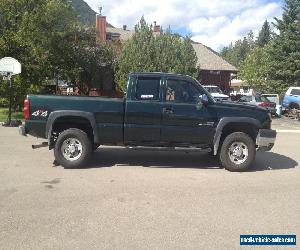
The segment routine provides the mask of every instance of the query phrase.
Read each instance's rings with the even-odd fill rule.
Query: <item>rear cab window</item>
[[[161,78],[159,77],[140,77],[137,79],[136,88],[135,99],[137,100],[144,101],[142,100],[155,101],[159,101],[160,85]]]

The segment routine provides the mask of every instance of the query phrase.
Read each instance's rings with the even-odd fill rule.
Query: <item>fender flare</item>
[[[88,120],[89,121],[93,131],[94,142],[97,143],[99,143],[99,138],[98,134],[97,125],[95,117],[92,113],[83,111],[65,110],[59,110],[61,111],[57,111],[51,112],[48,118],[46,126],[46,138],[48,138],[49,145],[50,145],[51,133],[52,133],[53,125],[57,119],[62,117],[69,116],[74,116],[84,118]]]
[[[221,118],[216,128],[216,130],[213,141],[213,154],[216,155],[217,155],[218,150],[221,137],[223,129],[227,124],[232,123],[247,123],[253,125],[258,128],[258,129],[262,127],[261,122],[256,119],[248,117],[224,117],[222,118]]]

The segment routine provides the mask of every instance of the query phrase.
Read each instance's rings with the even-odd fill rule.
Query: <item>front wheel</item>
[[[256,153],[255,144],[251,137],[246,134],[242,132],[234,132],[226,137],[222,144],[219,157],[221,163],[224,168],[230,171],[243,171],[247,170],[255,158]]]
[[[84,165],[90,157],[92,150],[92,145],[90,140],[85,132],[79,129],[72,128],[62,132],[58,137],[55,145],[54,152],[55,160],[61,165],[66,168],[77,168]]]

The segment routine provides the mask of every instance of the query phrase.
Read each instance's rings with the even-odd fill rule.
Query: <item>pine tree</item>
[[[259,47],[263,47],[267,44],[268,44],[271,39],[271,31],[270,26],[267,20],[266,20],[263,25],[259,33],[256,43]]]
[[[227,61],[233,65],[237,67],[239,67],[254,46],[255,44],[253,31],[251,30],[250,30],[247,35],[242,40],[240,39],[235,42],[233,46],[232,42],[228,47],[225,47],[221,50],[220,55]]]
[[[142,18],[135,28],[135,32],[132,38],[125,45],[122,53],[116,66],[116,71],[115,78],[119,89],[125,90],[128,73],[133,72],[168,72],[184,74],[196,76],[198,71],[196,67],[197,57],[189,37],[183,38],[176,34],[172,34],[168,28],[166,32],[163,32],[159,35],[154,35],[150,26],[146,22],[144,18]]]
[[[279,93],[283,92],[290,86],[300,86],[300,17],[300,0],[285,0],[285,5],[283,14],[281,19],[275,19],[275,27],[278,29],[279,33],[278,35],[275,34],[269,50],[270,60],[269,78],[271,79],[269,86],[270,88]]]

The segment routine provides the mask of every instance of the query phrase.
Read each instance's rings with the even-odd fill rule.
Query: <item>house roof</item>
[[[197,64],[200,68],[202,70],[212,70],[231,71],[236,72],[239,70],[238,69],[223,59],[218,53],[214,51],[210,48],[200,43],[193,42],[193,47],[196,53],[198,59]]]
[[[236,72],[238,71],[238,69],[226,61],[222,58],[220,56],[217,52],[214,51],[210,48],[200,43],[193,42],[193,47],[196,53],[198,59],[197,66],[199,66],[201,70],[227,71]],[[110,33],[119,35],[120,39],[120,40],[124,42],[128,40],[133,36],[134,32],[134,31],[129,30],[125,30],[121,28],[107,27],[107,32]]]
[[[120,40],[122,41],[126,41],[130,39],[134,33],[134,31],[127,30],[121,29],[123,28],[107,27],[106,30],[107,33],[118,34],[120,36]]]

